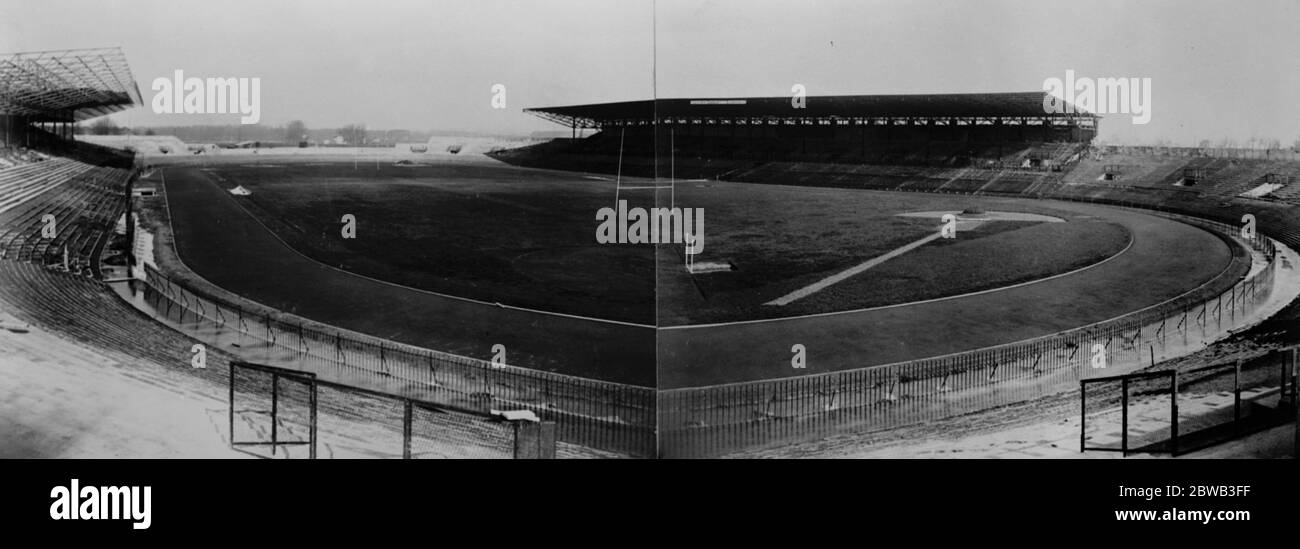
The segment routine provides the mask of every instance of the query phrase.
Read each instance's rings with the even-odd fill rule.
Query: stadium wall
[[[663,391],[658,394],[661,457],[706,457],[818,439],[837,434],[883,430],[933,421],[1077,389],[1080,380],[1103,372],[1108,375],[1132,371],[1200,348],[1255,320],[1251,315],[1270,299],[1277,265],[1275,241],[1259,236],[1242,242],[1269,258],[1266,267],[1215,295],[1190,294],[1107,321],[1043,337],[956,354],[863,369],[792,378]],[[1235,238],[1239,232],[1236,226],[1170,214],[1179,219]],[[1104,347],[1105,369],[1093,368],[1093,348],[1096,343]]]

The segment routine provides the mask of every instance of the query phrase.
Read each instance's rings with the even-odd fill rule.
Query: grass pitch
[[[495,303],[582,316],[644,324],[670,325],[790,316],[902,303],[970,292],[1057,274],[1107,258],[1124,247],[1128,236],[1121,227],[1095,218],[1075,219],[1061,226],[1005,221],[988,223],[951,241],[936,242],[804,300],[782,307],[762,306],[771,299],[938,230],[934,220],[900,217],[896,213],[937,208],[998,207],[997,201],[927,195],[884,196],[847,190],[687,182],[677,187],[674,205],[705,209],[706,250],[699,260],[721,260],[736,266],[731,272],[690,275],[681,267],[681,246],[663,245],[657,257],[653,246],[596,244],[594,212],[613,203],[613,182],[574,174],[529,170],[482,162],[409,166],[328,164],[226,165],[210,172],[227,186],[242,185],[254,193],[243,201],[250,212],[291,246],[320,262],[363,275],[416,288]],[[620,196],[634,206],[652,207],[655,191],[625,189]],[[340,219],[347,213],[356,217],[357,238],[342,239]],[[669,191],[658,190],[658,206],[668,206]],[[1035,213],[1061,213],[1034,206]]]
[[[355,171],[350,164],[288,165],[279,168],[229,165],[211,172],[229,186],[242,185],[254,193],[245,202],[250,211],[289,245],[316,260],[355,273],[424,290],[514,306],[644,324],[654,324],[653,252],[647,247],[596,244],[594,212],[614,202],[611,184],[576,175],[517,169],[497,164],[445,164],[409,166],[365,165]],[[356,218],[356,239],[343,239],[341,218],[348,213]]]
[[[689,275],[681,266],[681,248],[660,250],[659,321],[664,326],[787,317],[907,303],[980,291],[1060,274],[1100,261],[1125,249],[1131,236],[1124,227],[1104,219],[1023,201],[910,193],[884,193],[837,189],[709,182],[678,185],[675,202],[706,209],[706,247],[699,261],[729,261],[736,269],[730,272]],[[1065,223],[994,221],[960,233],[955,240],[937,240],[784,307],[762,305],[773,299],[939,231],[938,219],[899,217],[898,213],[931,210],[963,210],[974,205],[983,209],[1038,213],[1067,219]]]

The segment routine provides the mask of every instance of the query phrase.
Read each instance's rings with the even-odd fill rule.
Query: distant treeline
[[[172,135],[187,143],[235,143],[253,141],[272,143],[294,144],[298,141],[305,141],[312,144],[332,143],[339,139],[346,144],[390,145],[395,143],[424,142],[436,136],[479,137],[503,137],[494,135],[473,132],[367,129],[362,125],[354,124],[336,128],[311,129],[297,121],[282,126],[260,125],[220,125],[164,126],[125,128],[114,124],[106,117],[91,124],[77,126],[77,134],[114,135]]]

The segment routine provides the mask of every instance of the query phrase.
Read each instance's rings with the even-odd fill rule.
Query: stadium
[[[832,455],[848,446],[997,424],[1028,408],[1042,421],[1078,420],[1063,436],[1085,450],[1179,454],[1294,421],[1300,201],[1300,152],[1283,149],[1108,147],[1093,144],[1103,118],[1086,112],[1044,113],[1045,92],[662,99],[524,109],[567,130],[571,137],[473,154],[460,151],[260,148],[181,154],[141,141],[97,144],[72,135],[72,124],[142,105],[139,90],[120,49],[7,54],[0,100],[0,299],[8,348],[32,353],[55,343],[69,347],[58,375],[78,376],[73,365],[105,359],[130,365],[117,374],[166,393],[176,418],[165,435],[127,432],[98,452],[109,453],[171,435],[201,454],[273,457],[730,457]],[[624,201],[631,207],[702,209],[702,251],[672,241],[648,246],[598,243],[592,213]],[[57,455],[54,437],[5,435],[12,455]],[[51,381],[13,377],[19,391]]]

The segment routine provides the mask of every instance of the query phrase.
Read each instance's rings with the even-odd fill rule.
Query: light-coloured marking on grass
[[[783,306],[813,294],[833,285],[910,251],[940,237],[940,234],[936,233],[915,242],[908,244],[846,270],[794,291],[774,300],[764,303],[765,306]],[[1056,217],[1015,212],[987,212],[976,217],[964,216],[962,211],[936,211],[932,212],[915,212],[896,214],[901,217],[937,218],[949,213],[957,216],[960,232],[969,231],[989,221],[1063,222],[1064,220]]]
[[[714,328],[724,326],[773,323],[804,319],[857,314],[874,311],[916,306],[931,303],[968,298],[973,296],[1005,291],[1036,284],[1072,275],[1098,267],[1128,252],[1137,240],[1130,232],[1128,244],[1117,253],[1097,263],[1090,264],[1075,270],[1042,279],[1031,280],[1012,285],[949,296],[895,304],[837,311],[832,311],[791,316],[699,324],[683,324],[657,327],[661,330],[681,330]],[[1186,295],[1202,288],[1205,284],[1169,300]]]
[[[927,211],[900,213],[895,215],[899,217],[930,218],[940,219],[944,214],[951,214],[957,216],[960,221],[1011,221],[1034,222],[1065,222],[1063,218],[1038,214],[1018,212],[991,211],[978,214],[970,214],[957,210],[948,210],[946,211]]]
[[[906,253],[941,237],[939,232],[935,232],[921,239],[890,251],[885,254],[871,259],[863,263],[804,287],[764,304],[768,305],[783,306],[813,294],[842,281],[861,273],[882,263]]]

